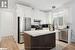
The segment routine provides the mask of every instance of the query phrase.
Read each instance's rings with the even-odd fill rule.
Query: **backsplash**
[[[48,30],[49,28],[48,29],[48,24],[43,24],[41,25],[31,25],[31,30]]]

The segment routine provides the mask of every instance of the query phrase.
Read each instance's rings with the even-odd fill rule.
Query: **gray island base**
[[[33,33],[33,31],[26,31],[24,32],[24,44],[25,44],[25,50],[49,50],[53,48],[56,46],[56,40],[55,40],[55,31],[44,31],[42,32],[42,31],[36,31]],[[37,34],[36,33],[37,33]],[[36,34],[36,35],[35,34]]]

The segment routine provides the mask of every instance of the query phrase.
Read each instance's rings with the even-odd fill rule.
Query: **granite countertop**
[[[24,31],[24,33],[26,33],[32,36],[38,36],[42,35],[49,34],[56,32],[57,31],[53,31],[45,30],[37,30],[33,31]]]

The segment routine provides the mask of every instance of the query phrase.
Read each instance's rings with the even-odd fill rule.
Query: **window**
[[[63,17],[58,17],[59,26],[62,26],[63,24]]]

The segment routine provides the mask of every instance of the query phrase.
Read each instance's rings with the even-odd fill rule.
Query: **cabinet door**
[[[50,48],[55,47],[55,33],[51,33],[53,34],[49,34],[41,36],[40,35],[39,44],[40,47],[45,49],[46,48]]]
[[[32,39],[31,44],[31,50],[39,50],[39,37],[32,37],[31,41]]]
[[[59,34],[59,40],[61,40],[67,42],[68,42],[68,32],[66,31],[61,31]]]
[[[27,18],[26,19],[25,18],[26,22],[25,26],[26,24],[25,28],[26,26],[26,31],[32,30],[31,29],[31,18]]]

